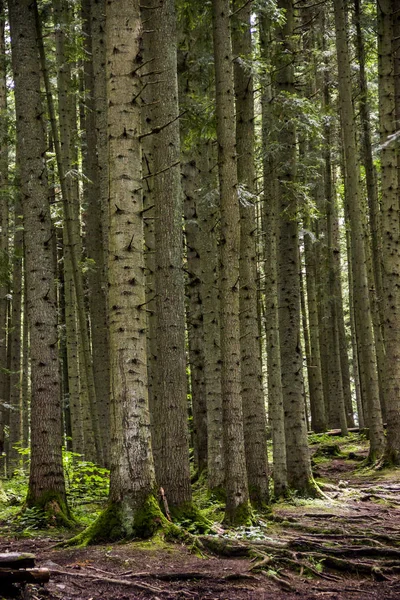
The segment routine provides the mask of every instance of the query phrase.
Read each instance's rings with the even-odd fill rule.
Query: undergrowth
[[[68,504],[76,519],[83,525],[89,525],[105,506],[108,497],[109,479],[109,473],[107,469],[101,468],[90,462],[82,460],[81,455],[64,450],[63,455],[63,461]],[[4,503],[0,503],[0,529],[8,531],[12,530],[25,537],[32,537],[48,527],[48,521],[44,512],[36,508],[25,508],[24,504],[28,489],[28,478],[29,462],[25,470],[21,468],[16,471],[11,479],[4,479],[2,483],[8,500]]]

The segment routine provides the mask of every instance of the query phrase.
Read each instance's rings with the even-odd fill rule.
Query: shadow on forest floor
[[[38,567],[47,567],[51,573],[50,582],[43,587],[26,586],[23,599],[71,600],[186,599],[240,600],[245,599],[346,599],[365,600],[400,599],[400,470],[374,471],[361,467],[360,458],[366,455],[366,446],[360,447],[354,435],[350,441],[337,440],[312,445],[315,474],[329,500],[308,501],[294,497],[290,503],[273,505],[273,520],[261,520],[259,527],[227,532],[226,536],[216,538],[219,552],[229,556],[215,556],[208,550],[200,557],[183,545],[166,543],[160,538],[147,542],[134,542],[75,549],[51,549],[57,539],[41,536],[31,539],[19,539],[9,532],[0,538],[0,551],[34,552]],[[212,545],[212,536],[201,538],[209,549]]]

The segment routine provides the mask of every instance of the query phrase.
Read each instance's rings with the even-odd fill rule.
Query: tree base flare
[[[226,511],[224,519],[224,523],[230,526],[241,526],[252,525],[254,520],[254,515],[249,501],[245,501],[238,505],[230,508],[226,507]]]
[[[152,537],[161,527],[170,525],[162,513],[154,496],[150,495],[136,508],[130,507],[125,503],[109,503],[109,505],[89,527],[79,534],[67,541],[63,546],[77,546],[84,547],[91,544],[105,542],[112,542],[124,539],[140,538],[144,539]]]
[[[76,523],[70,512],[66,502],[61,495],[53,492],[47,492],[39,498],[34,499],[28,495],[26,501],[23,512],[32,509],[36,509],[38,521],[44,526],[62,527],[70,529],[74,527]]]

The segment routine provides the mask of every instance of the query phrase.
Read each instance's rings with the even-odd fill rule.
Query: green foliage
[[[64,470],[65,476],[68,502],[71,508],[84,504],[101,503],[107,501],[109,486],[109,471],[90,462],[82,460],[81,455],[64,450],[63,455]]]

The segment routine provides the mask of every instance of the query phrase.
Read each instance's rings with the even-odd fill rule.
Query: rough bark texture
[[[5,39],[4,35],[5,29],[5,1],[1,0],[0,5],[0,229],[0,347],[0,363],[3,367],[7,365],[7,320],[8,308],[7,295],[9,291],[8,270],[8,232],[9,226],[8,203],[8,136],[6,112],[7,108],[6,67]],[[7,385],[6,370],[0,369],[0,454],[4,449],[5,404],[9,401],[6,397]]]
[[[140,138],[141,120],[139,103],[131,100],[139,93],[141,86],[138,68],[141,64],[140,43],[141,30],[138,1],[107,2],[107,69],[108,125],[110,182],[109,187],[109,256],[108,269],[109,279],[111,398],[110,492],[108,513],[111,518],[106,520],[107,511],[102,515],[109,537],[124,537],[136,534],[148,535],[156,524],[149,521],[147,531],[137,530],[141,513],[154,492],[155,480],[151,446],[147,388],[145,290],[144,286],[143,211],[141,182],[142,172]]]
[[[76,307],[78,329],[78,356],[80,365],[81,403],[85,434],[85,451],[92,461],[102,463],[102,449],[96,403],[96,394],[85,302],[85,293],[81,266],[82,252],[79,187],[77,179],[72,176],[72,169],[76,167],[77,159],[76,143],[77,127],[76,100],[74,95],[69,93],[71,82],[71,66],[65,49],[65,28],[68,21],[67,7],[62,0],[56,0],[54,14],[56,26],[56,48],[58,65],[59,131],[57,124],[42,40],[40,44],[42,69],[45,81],[47,99],[62,196],[64,216],[64,245],[68,248]],[[92,436],[95,448],[93,453]]]
[[[351,79],[344,6],[343,0],[334,0],[336,42],[338,66],[339,100],[346,169],[345,188],[351,227],[352,261],[355,319],[359,349],[360,363],[361,372],[365,382],[366,403],[368,407],[368,425],[370,429],[370,459],[374,458],[383,452],[384,442],[382,420],[379,398],[379,393],[375,351],[372,324],[364,243],[360,213],[359,176],[358,172],[354,114],[351,95]]]
[[[268,475],[266,433],[266,415],[263,389],[260,335],[258,315],[256,233],[257,232],[255,205],[255,174],[254,153],[255,149],[253,79],[251,72],[245,65],[245,61],[251,60],[252,52],[251,27],[251,4],[240,10],[233,22],[232,39],[234,58],[234,74],[236,105],[236,143],[240,214],[240,262],[239,266],[240,288],[240,333],[241,355],[241,385],[246,462],[249,490],[252,503],[259,506],[268,501]],[[242,7],[242,0],[238,0],[232,4],[234,11]]]
[[[60,388],[57,345],[57,312],[55,290],[55,273],[52,242],[54,233],[51,225],[45,159],[46,146],[40,88],[40,67],[35,32],[34,4],[29,0],[9,1],[9,11],[17,123],[17,141],[20,160],[20,171],[25,240],[25,252],[27,287],[27,308],[30,332],[31,374],[32,389],[31,402],[31,462],[27,506],[36,506],[50,511],[60,521],[67,516],[61,449],[62,444],[61,425]]]
[[[9,450],[7,460],[7,470],[10,477],[21,463],[21,457],[18,451],[18,446],[21,442],[22,435],[21,424],[21,369],[22,311],[23,237],[21,217],[22,208],[20,198],[17,198],[15,204],[15,224],[13,262],[12,291],[12,307],[10,329],[10,353],[11,357],[10,368],[10,391],[9,402],[10,406],[9,421]]]
[[[178,507],[191,501],[188,443],[186,361],[185,346],[185,328],[182,226],[183,211],[179,161],[180,153],[176,42],[176,22],[174,1],[168,0],[159,7],[146,12],[146,43],[153,46],[153,62],[146,67],[146,82],[151,83],[154,106],[152,124],[142,135],[153,135],[153,189],[155,209],[155,260],[156,264],[155,277],[157,322],[157,403],[152,419],[158,433],[154,440],[155,465],[158,484],[164,488],[170,507]]]
[[[214,53],[216,84],[216,102],[218,157],[221,221],[220,256],[221,324],[221,358],[222,362],[221,379],[223,415],[226,501],[226,520],[233,523],[248,519],[249,503],[245,456],[241,391],[241,365],[239,307],[239,263],[240,241],[240,219],[237,180],[233,68],[229,18],[230,9],[228,0],[213,0],[212,6]]]
[[[382,220],[382,253],[384,297],[384,331],[386,354],[384,383],[387,406],[387,445],[385,457],[388,462],[400,465],[400,374],[399,370],[400,352],[400,237],[398,181],[396,147],[393,137],[396,132],[394,71],[392,51],[393,31],[393,4],[387,0],[382,0],[378,5],[378,42],[379,64],[379,101],[381,148]]]
[[[372,312],[377,358],[381,406],[384,420],[386,420],[386,410],[385,391],[383,386],[385,367],[385,351],[382,328],[383,318],[383,291],[381,258],[382,244],[382,236],[380,207],[378,196],[376,168],[373,161],[370,107],[368,92],[368,85],[365,66],[365,47],[364,34],[361,22],[362,16],[360,0],[354,0],[354,18],[356,29],[356,47],[359,66],[359,109],[362,132],[360,141],[366,181],[369,220],[368,227],[372,269],[372,277],[370,277],[370,288]]]
[[[308,374],[310,393],[310,406],[312,429],[316,432],[321,432],[326,431],[327,425],[325,410],[325,405],[320,353],[319,336],[318,302],[316,284],[317,277],[316,260],[316,250],[313,240],[313,233],[306,231],[304,238],[304,245],[306,276],[307,297],[310,343],[310,361],[308,370]],[[304,224],[305,230],[310,227],[309,222],[306,220]]]
[[[99,188],[100,196],[100,208],[102,225],[103,249],[104,253],[103,262],[105,272],[107,271],[108,263],[108,231],[109,225],[108,196],[108,157],[107,134],[107,113],[106,90],[106,55],[105,32],[105,0],[90,0],[90,8],[92,53],[94,84],[93,88],[95,115],[95,120],[97,152]]]
[[[297,210],[297,200],[293,185],[296,177],[296,134],[293,122],[285,116],[285,103],[288,110],[290,103],[290,97],[294,92],[294,77],[292,63],[292,40],[294,20],[292,0],[283,0],[277,5],[285,11],[286,21],[278,30],[279,47],[275,59],[276,76],[275,85],[281,100],[279,117],[285,125],[278,134],[280,149],[278,174],[279,186],[279,205],[278,264],[279,320],[283,401],[284,406],[288,481],[289,486],[305,495],[314,494],[314,487],[311,471],[311,466],[308,448],[303,389],[302,356],[300,341],[300,291]]]
[[[189,353],[190,375],[193,425],[193,440],[195,464],[198,474],[205,470],[207,466],[207,415],[204,372],[204,345],[203,312],[201,293],[201,264],[200,253],[201,235],[198,218],[197,207],[198,190],[202,183],[199,177],[199,172],[195,159],[182,166],[186,244],[187,275],[186,292],[186,307]]]
[[[89,306],[91,330],[91,340],[93,360],[93,368],[96,396],[96,402],[104,464],[108,466],[109,426],[109,392],[110,388],[109,369],[109,358],[106,290],[104,248],[105,244],[101,214],[102,209],[101,170],[99,164],[98,137],[97,137],[94,89],[94,79],[90,0],[83,0],[82,7],[84,45],[88,58],[84,63],[84,84],[85,88],[84,101],[84,120],[86,144],[83,155],[84,183],[84,195],[83,199],[87,207],[85,215],[86,231],[85,243],[86,247],[86,256],[89,262],[88,274]]]
[[[279,335],[277,275],[277,219],[278,215],[276,177],[276,166],[272,157],[268,152],[271,145],[271,135],[272,125],[270,104],[272,95],[271,82],[267,81],[263,88],[262,105],[262,129],[263,155],[264,213],[263,217],[265,236],[264,241],[265,263],[264,269],[265,279],[265,318],[267,361],[268,389],[268,416],[273,445],[273,469],[274,495],[278,497],[285,494],[287,485],[286,451],[281,371],[280,344]],[[271,25],[267,19],[261,17],[260,34],[261,50],[263,58],[267,64],[270,58],[270,33]]]
[[[216,490],[224,486],[224,464],[222,412],[221,377],[220,316],[219,270],[218,261],[218,247],[217,240],[220,211],[215,191],[213,191],[212,169],[213,155],[211,142],[207,142],[199,149],[198,162],[202,184],[199,195],[197,209],[200,230],[201,234],[200,247],[201,275],[201,294],[203,310],[205,387],[207,411],[208,456],[207,477],[209,490]]]

